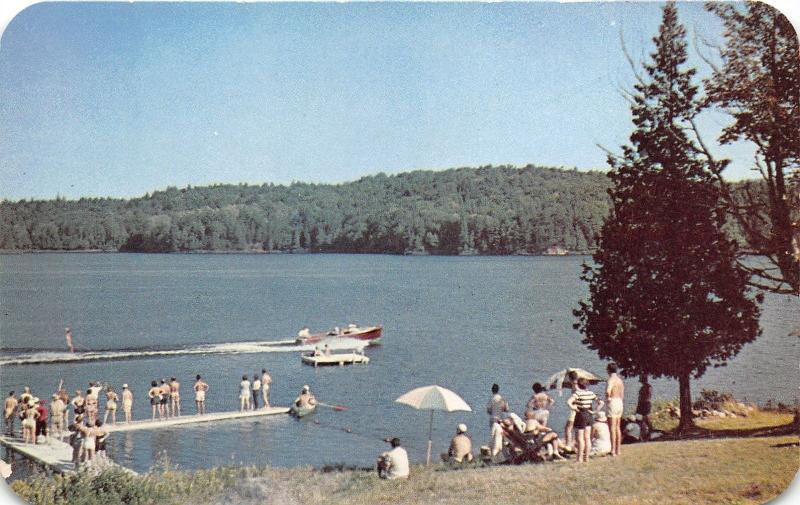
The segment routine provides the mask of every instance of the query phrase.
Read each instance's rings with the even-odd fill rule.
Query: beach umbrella
[[[414,389],[404,394],[395,400],[395,402],[404,404],[419,410],[431,410],[430,416],[426,464],[430,464],[432,441],[432,432],[433,414],[435,410],[440,410],[449,412],[456,411],[472,411],[471,407],[457,394],[452,391],[437,385],[431,385]]]
[[[547,387],[550,389],[558,389],[560,395],[562,388],[566,387],[569,388],[573,386],[569,378],[569,373],[574,371],[577,375],[578,378],[584,378],[591,384],[596,384],[603,381],[603,379],[592,373],[580,368],[567,368],[552,375],[547,382]]]

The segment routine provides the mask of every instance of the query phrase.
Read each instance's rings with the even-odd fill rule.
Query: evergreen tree
[[[594,266],[584,266],[583,279],[589,283],[590,299],[574,312],[580,321],[574,326],[584,334],[584,343],[603,358],[616,360],[626,376],[645,374],[679,380],[681,417],[680,432],[692,426],[690,380],[701,376],[709,366],[719,366],[759,335],[758,306],[748,295],[748,273],[736,264],[737,246],[723,232],[724,211],[719,204],[719,192],[704,158],[698,158],[693,140],[687,136],[686,124],[698,113],[696,87],[692,83],[693,69],[683,69],[686,59],[685,29],[678,23],[676,7],[671,2],[664,8],[662,21],[650,62],[644,65],[645,75],[639,78],[631,110],[635,128],[621,157],[609,156],[612,210],[602,226],[598,251],[593,255]]]

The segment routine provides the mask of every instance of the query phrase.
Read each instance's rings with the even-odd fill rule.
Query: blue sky
[[[619,46],[620,29],[633,56],[640,59],[650,51],[660,18],[660,3],[571,4],[533,3],[450,4],[392,3],[281,4],[44,3],[29,7],[11,21],[0,43],[0,199],[99,196],[136,196],[168,186],[302,181],[342,182],[370,174],[491,164],[532,164],[606,170],[605,154],[596,144],[617,150],[631,132],[629,109],[617,89],[631,86],[632,74]],[[720,24],[697,3],[680,3],[679,14],[690,33],[719,41]],[[750,177],[751,149],[745,145],[717,151],[733,158],[731,178]],[[710,114],[703,123],[710,141],[727,119]],[[693,51],[693,63],[708,71]]]

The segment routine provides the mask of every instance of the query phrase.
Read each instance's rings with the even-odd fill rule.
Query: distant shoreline
[[[386,251],[387,252],[325,251],[274,251],[252,250],[201,250],[162,252],[140,251],[127,251],[92,249],[70,250],[18,250],[0,249],[0,255],[78,254],[139,254],[152,255],[156,254],[163,255],[303,255],[307,254],[316,255],[334,255],[338,254],[359,255],[415,256],[466,257],[566,257],[587,256],[594,253],[590,251],[569,252],[565,254],[526,253],[504,254],[442,254],[420,253],[407,253],[403,254]]]

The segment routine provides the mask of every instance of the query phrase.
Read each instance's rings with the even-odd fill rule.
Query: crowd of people
[[[619,375],[617,365],[611,362],[607,367],[608,376],[603,400],[589,388],[590,381],[573,370],[567,375],[565,385],[573,390],[566,402],[569,412],[562,437],[549,425],[550,411],[556,401],[547,394],[545,386],[537,382],[532,385],[533,394],[525,405],[523,417],[511,411],[508,403],[500,393],[500,385],[493,384],[486,408],[489,428],[489,444],[479,448],[482,461],[496,463],[518,463],[528,461],[563,460],[574,454],[576,463],[586,463],[590,457],[601,456],[619,457],[621,444],[648,440],[654,432],[650,419],[652,389],[645,375],[640,378],[641,384],[635,414],[624,417],[625,384]],[[376,465],[381,478],[408,478],[408,455],[396,438],[391,440],[392,450],[381,454]],[[454,464],[474,461],[472,442],[465,424],[459,423],[446,453],[441,454],[441,461]]]
[[[133,421],[134,395],[127,383],[123,385],[119,395],[112,385],[103,385],[97,381],[90,381],[85,391],[78,389],[71,398],[61,380],[49,403],[33,394],[27,385],[18,398],[15,391],[9,391],[4,403],[5,436],[20,437],[25,444],[48,444],[51,436],[63,441],[64,437],[73,449],[73,462],[77,468],[84,462],[105,458],[105,442],[108,436],[106,425],[116,426],[118,410],[121,404],[125,424]],[[151,421],[164,420],[181,416],[181,385],[175,376],[168,379],[153,380],[147,394],[152,410]],[[260,374],[254,374],[252,382],[244,376],[241,384],[240,409],[259,409],[259,399],[263,408],[269,407],[269,392],[272,379],[266,369],[262,369]],[[197,414],[205,414],[206,395],[211,387],[197,374],[193,388]],[[68,422],[70,408],[72,412],[72,423]],[[101,416],[101,399],[105,400]],[[15,425],[20,420],[19,432]]]

